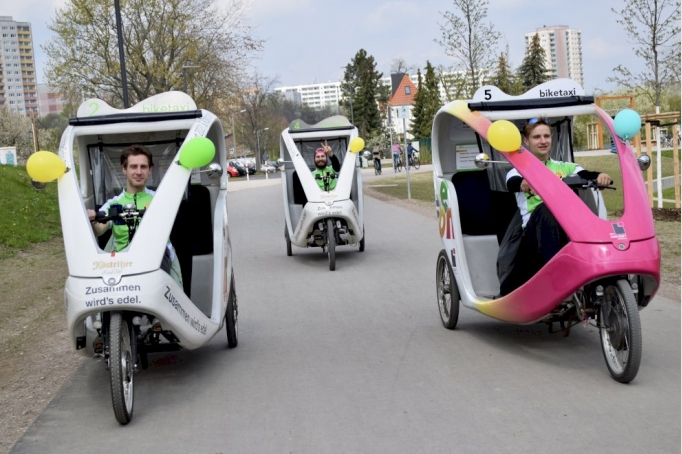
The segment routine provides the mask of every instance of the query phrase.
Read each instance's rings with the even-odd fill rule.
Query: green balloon
[[[213,143],[210,139],[203,137],[196,137],[184,143],[180,152],[179,161],[182,166],[189,169],[203,167],[209,164],[213,159],[215,155],[215,147]]]

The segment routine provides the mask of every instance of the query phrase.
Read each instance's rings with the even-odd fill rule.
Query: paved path
[[[515,326],[498,322],[463,308],[457,331],[442,328],[435,300],[435,261],[441,247],[436,220],[366,196],[367,251],[342,246],[337,252],[337,271],[328,271],[326,257],[318,250],[294,248],[294,257],[285,256],[280,186],[272,185],[230,193],[229,206],[239,306],[240,343],[236,349],[227,350],[224,330],[202,349],[154,356],[150,369],[136,376],[135,418],[127,427],[118,426],[112,412],[107,375],[101,362],[86,361],[14,448],[14,453],[392,453],[507,453],[559,451],[563,453],[661,453],[680,452],[680,302],[658,298],[641,313],[644,336],[644,352],[640,373],[631,385],[617,384],[607,373],[595,328],[575,327],[568,338],[548,334],[543,325]]]

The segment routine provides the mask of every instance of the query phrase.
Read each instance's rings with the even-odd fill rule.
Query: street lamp
[[[187,74],[186,70],[189,69],[194,69],[199,68],[199,66],[187,65],[186,66],[182,66],[182,71],[184,83],[184,91],[187,95]]]
[[[129,101],[128,97],[126,72],[124,51],[122,33],[122,24],[119,0],[114,0],[115,13],[116,19],[117,32],[117,36],[121,69],[121,77],[123,100],[124,108],[128,109],[129,105]]]

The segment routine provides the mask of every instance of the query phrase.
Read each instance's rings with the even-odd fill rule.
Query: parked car
[[[261,165],[261,171],[271,173],[275,172],[277,169],[276,167],[266,162]]]
[[[231,161],[230,160],[229,165],[235,168],[239,172],[239,176],[245,176],[246,174],[246,170],[243,165],[236,161]]]
[[[227,173],[232,177],[236,177],[240,175],[238,170],[234,167],[228,163],[226,170]]]

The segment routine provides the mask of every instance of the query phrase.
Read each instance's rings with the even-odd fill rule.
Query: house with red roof
[[[389,127],[393,130],[394,134],[404,135],[405,129],[410,130],[412,123],[412,111],[415,101],[415,96],[418,90],[412,81],[409,75],[404,73],[399,73],[395,74],[391,74],[391,93],[388,104],[391,119]],[[407,116],[405,123],[405,127],[403,127],[403,122],[401,116],[404,112]],[[412,136],[408,133],[408,138]]]

